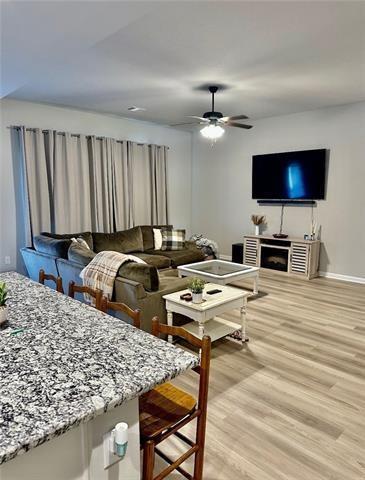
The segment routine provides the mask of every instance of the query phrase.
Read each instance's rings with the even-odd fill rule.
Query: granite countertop
[[[5,328],[0,328],[0,464],[65,432],[70,429],[130,400],[189,369],[197,364],[197,357],[162,340],[156,338],[117,319],[30,280],[14,272],[0,274],[0,281],[6,281],[8,288],[9,323]],[[25,329],[16,335],[9,334],[16,329]]]

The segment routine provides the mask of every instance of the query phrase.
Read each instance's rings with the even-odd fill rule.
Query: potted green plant
[[[4,282],[0,282],[0,325],[6,321],[7,319],[7,307],[6,303],[7,297],[7,290],[6,285]]]
[[[205,282],[199,278],[193,277],[189,282],[188,287],[190,290],[192,294],[192,302],[198,304],[198,303],[202,303],[203,299],[202,297],[205,284]]]

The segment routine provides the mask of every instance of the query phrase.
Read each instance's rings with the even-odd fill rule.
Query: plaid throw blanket
[[[83,281],[83,285],[96,289],[101,289],[104,295],[110,300],[113,292],[115,279],[120,266],[126,262],[131,261],[146,264],[143,260],[135,256],[112,251],[102,251],[96,255],[86,267],[81,271],[80,276]],[[94,303],[94,298],[87,294],[84,293],[85,301],[92,304]]]

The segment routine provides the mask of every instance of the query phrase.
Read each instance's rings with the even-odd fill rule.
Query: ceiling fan
[[[204,113],[202,117],[196,116],[187,116],[196,120],[194,122],[190,122],[171,125],[172,126],[176,126],[200,124],[205,125],[200,131],[203,136],[212,140],[215,140],[221,137],[225,131],[223,126],[236,127],[246,129],[251,129],[252,125],[238,123],[237,120],[249,119],[246,115],[239,115],[228,117],[229,116],[224,117],[222,113],[214,110],[215,102],[215,95],[218,90],[218,86],[209,86],[209,91],[212,96],[212,106],[211,111]]]

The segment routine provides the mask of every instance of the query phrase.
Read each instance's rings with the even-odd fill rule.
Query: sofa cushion
[[[85,266],[89,264],[91,260],[95,257],[96,253],[89,248],[85,247],[85,246],[78,242],[72,242],[68,250],[68,260],[85,265]]]
[[[142,232],[143,240],[143,247],[144,247],[143,251],[154,249],[154,243],[153,228],[167,228],[171,229],[174,227],[171,225],[144,225],[140,227]]]
[[[142,284],[147,291],[158,291],[159,287],[159,278],[157,268],[154,266],[146,264],[141,264],[133,262],[126,262],[119,268],[118,272],[118,276],[126,278]]]
[[[139,252],[143,251],[143,240],[141,228],[139,226],[126,230],[113,233],[93,233],[94,250],[97,254],[102,251],[114,251],[122,253],[126,253]]]
[[[41,253],[52,255],[58,257],[67,259],[68,250],[71,243],[72,243],[70,239],[58,239],[47,236],[42,234],[37,236],[33,237],[33,243],[35,250]]]
[[[155,255],[155,253],[168,257],[171,261],[171,266],[175,267],[186,264],[204,260],[204,256],[199,249],[189,249],[185,248],[177,251],[155,251],[151,250],[144,253],[148,253],[151,255]]]
[[[57,234],[46,232],[41,232],[41,235],[56,239],[67,239],[71,240],[71,238],[79,238],[79,237],[85,240],[88,244],[91,250],[93,250],[93,240],[92,233],[90,232],[73,233],[69,234]]]
[[[185,229],[162,229],[162,244],[161,251],[175,251],[184,249],[185,245]]]
[[[141,253],[135,253],[134,255],[140,258],[146,262],[147,264],[152,265],[159,269],[168,268],[171,266],[171,259],[167,257],[160,254],[149,254],[145,252]],[[155,252],[159,252],[161,251],[157,251]]]

